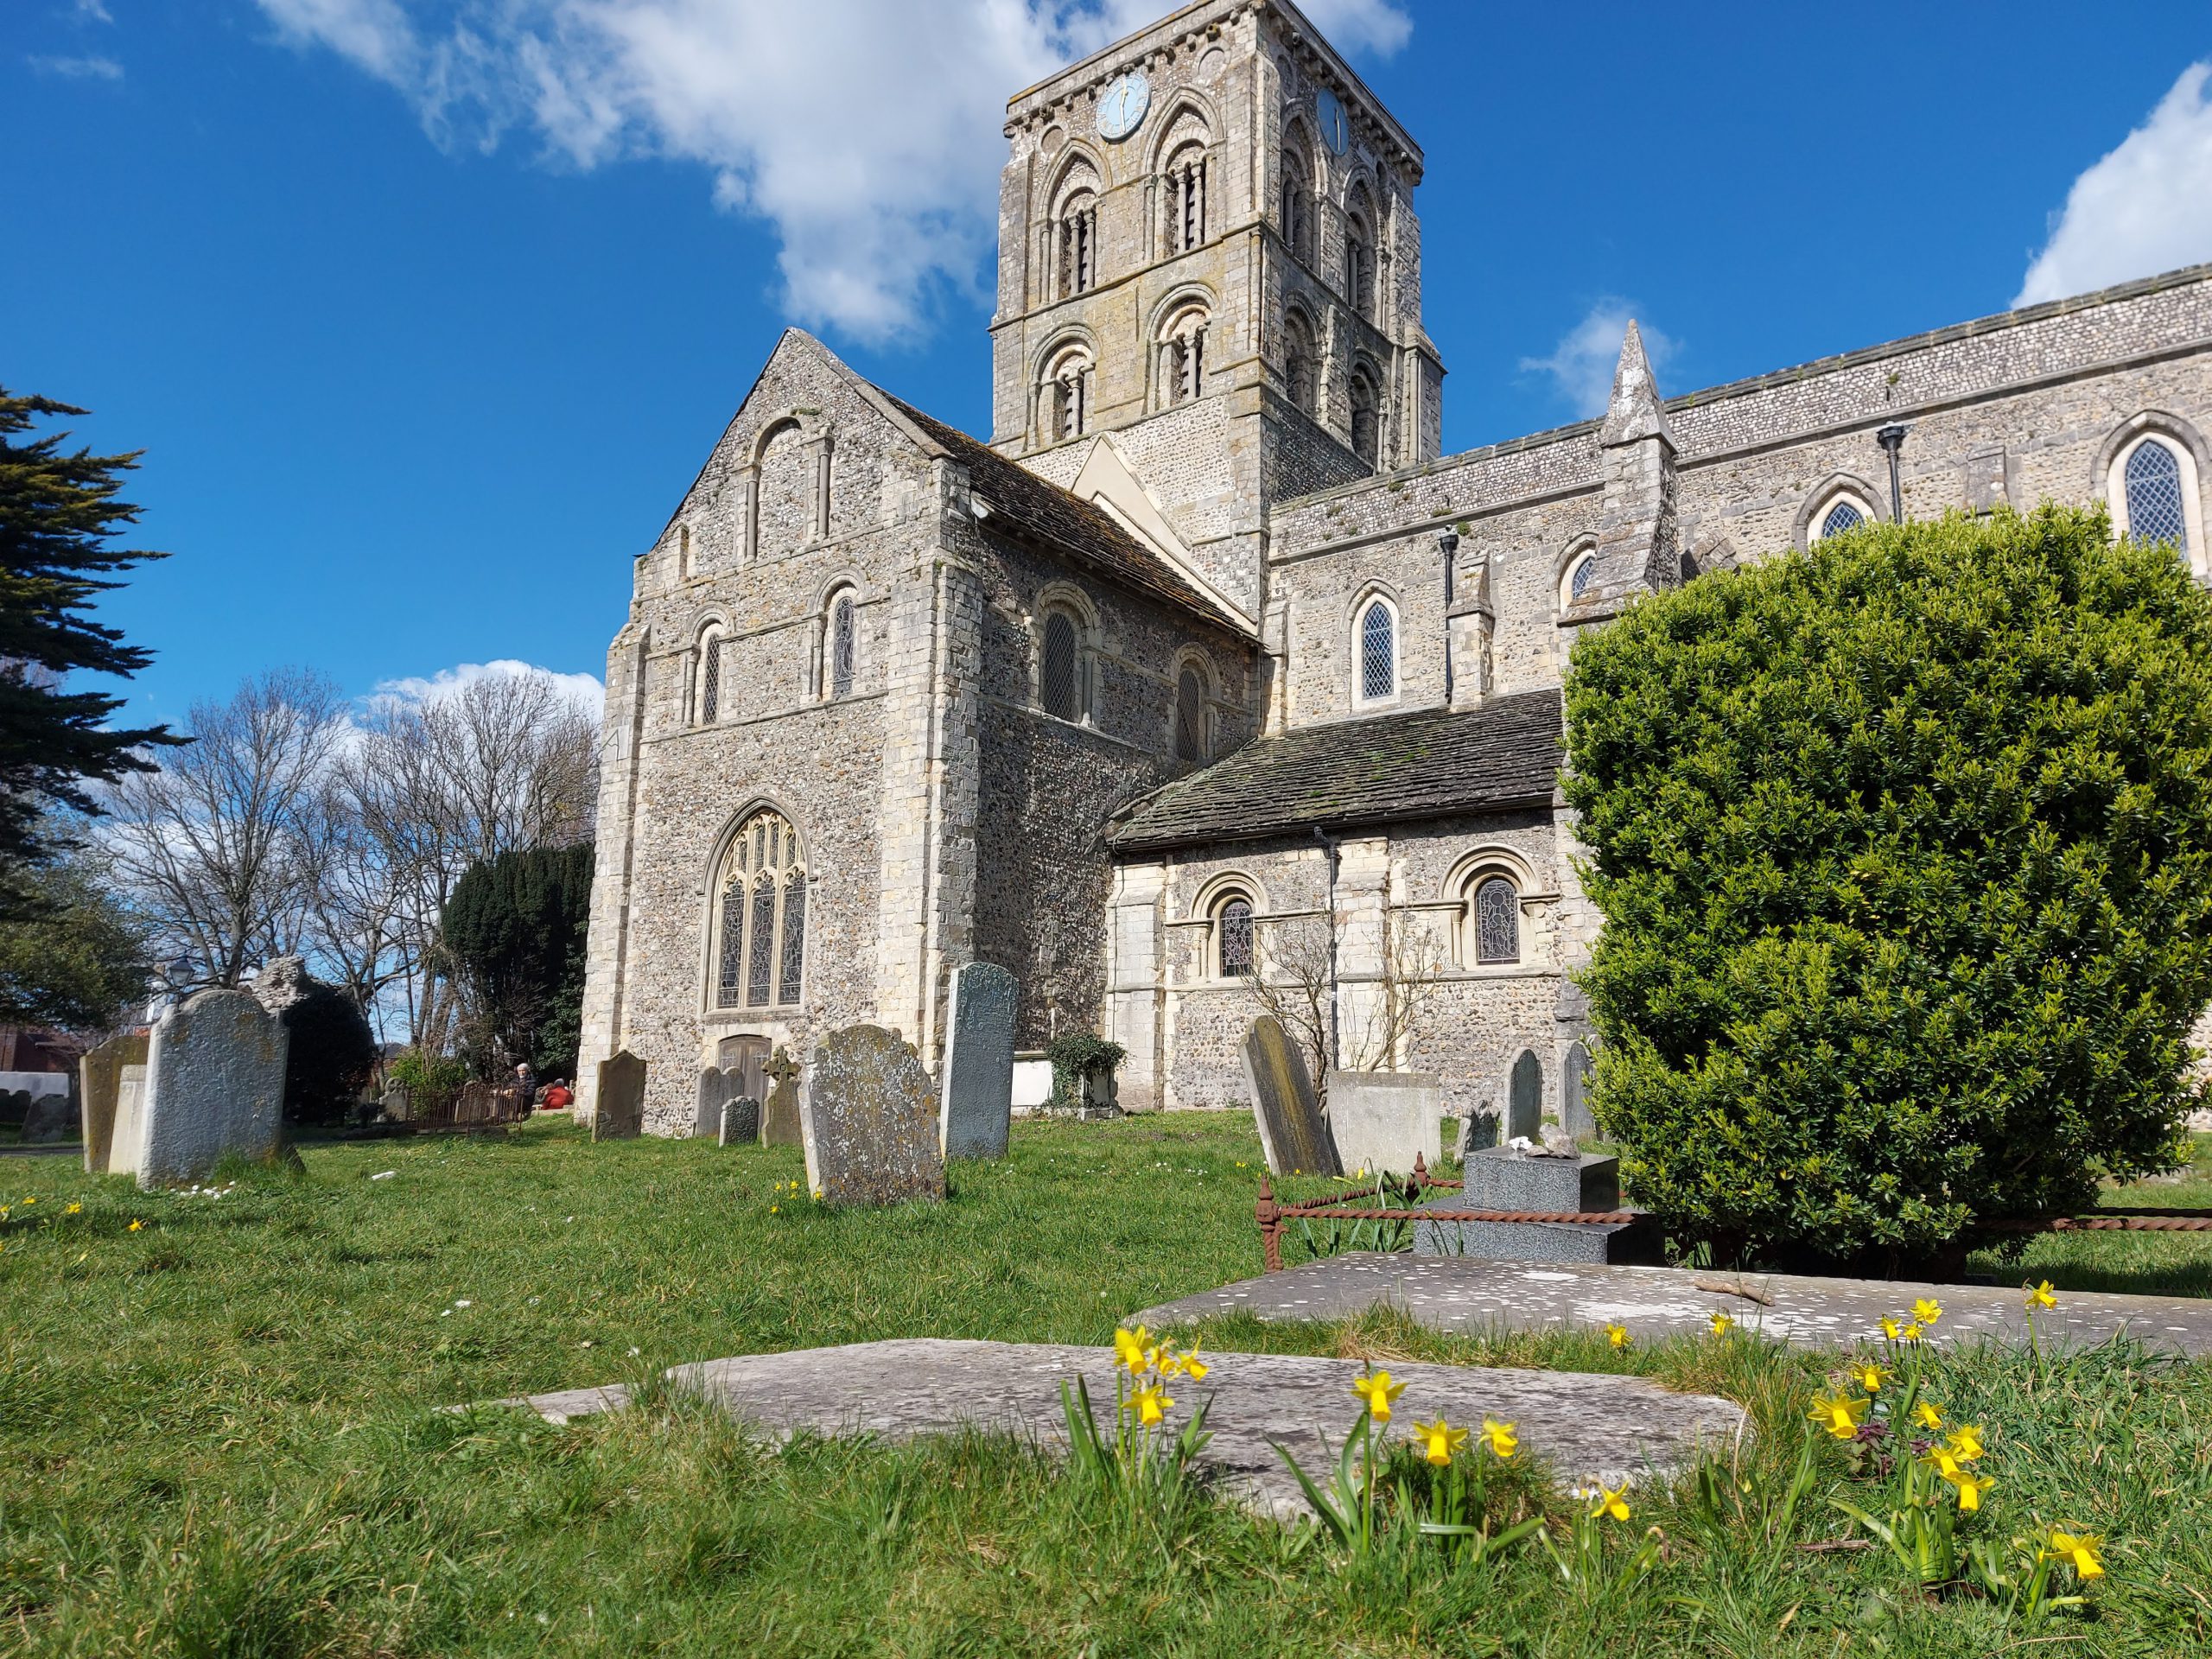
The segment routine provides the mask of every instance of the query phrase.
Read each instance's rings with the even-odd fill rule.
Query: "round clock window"
[[[1141,124],[1149,105],[1150,89],[1145,74],[1134,71],[1119,78],[1108,87],[1097,105],[1096,126],[1099,136],[1109,142],[1118,142],[1133,134]]]
[[[1318,93],[1317,110],[1323,142],[1332,154],[1342,156],[1348,149],[1350,135],[1347,112],[1340,99],[1330,90],[1323,89]]]

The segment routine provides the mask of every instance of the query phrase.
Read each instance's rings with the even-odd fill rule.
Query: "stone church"
[[[1419,145],[1289,0],[1201,0],[1013,98],[1007,110],[991,436],[981,442],[862,379],[810,335],[787,331],[635,574],[632,606],[610,651],[580,1108],[591,1111],[594,1063],[624,1047],[649,1062],[647,1128],[686,1133],[701,1065],[759,1067],[776,1046],[804,1059],[828,1030],[860,1020],[895,1027],[938,1063],[951,970],[988,960],[1019,979],[1020,1047],[1080,1029],[1124,1045],[1118,1096],[1132,1109],[1226,1106],[1246,1093],[1236,1040],[1256,1011],[1252,971],[1331,1008],[1338,1062],[1441,1073],[1450,1111],[1500,1116],[1507,1134],[1576,1114],[1589,1034],[1571,975],[1595,936],[1559,795],[1562,671],[1575,637],[1636,596],[1877,518],[2101,499],[2121,530],[2172,541],[2211,580],[2212,266],[1967,323],[1666,399],[1630,327],[1605,416],[1447,457],[1440,454],[1444,365],[1423,327]]]

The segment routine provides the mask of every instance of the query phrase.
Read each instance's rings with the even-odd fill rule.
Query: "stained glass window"
[[[1389,605],[1379,600],[1370,603],[1363,614],[1359,631],[1361,655],[1361,693],[1363,700],[1371,701],[1390,697],[1395,690],[1395,620]]]
[[[850,594],[840,596],[832,608],[830,693],[834,699],[849,696],[853,687],[855,662],[855,605]]]
[[[734,877],[723,891],[715,1001],[718,1007],[736,1007],[741,1000],[743,954],[743,932],[746,911],[741,875]]]
[[[1866,522],[1865,515],[1858,505],[1850,499],[1836,501],[1825,516],[1821,525],[1820,538],[1824,539],[1859,527]]]
[[[1074,720],[1078,715],[1077,635],[1073,620],[1064,612],[1049,613],[1045,628],[1040,678],[1040,700],[1047,713],[1064,719]]]
[[[749,818],[733,839],[721,891],[715,937],[714,1001],[719,1007],[760,1007],[769,1005],[772,991],[779,1004],[799,1002],[804,961],[805,875],[798,832],[778,813],[765,810]]]
[[[2132,539],[2145,543],[2171,543],[2185,555],[2189,550],[2180,467],[2173,450],[2156,440],[2140,442],[2130,454],[2124,468],[2128,532]]]
[[[1179,677],[1175,729],[1175,746],[1178,760],[1194,762],[1205,760],[1205,718],[1202,683],[1195,669],[1185,667]]]
[[[1475,895],[1477,939],[1477,959],[1479,963],[1509,963],[1519,962],[1518,929],[1519,896],[1512,882],[1502,877],[1490,877],[1478,886]]]
[[[699,718],[702,724],[712,724],[717,720],[719,705],[721,648],[722,642],[719,635],[710,635],[702,642],[699,705]]]
[[[1242,896],[1232,896],[1222,903],[1217,915],[1218,973],[1224,978],[1242,976],[1252,972],[1254,957],[1254,912],[1250,900]]]
[[[803,870],[792,869],[785,881],[779,1000],[779,1004],[791,1005],[799,1001],[804,957],[806,896],[806,879]]]

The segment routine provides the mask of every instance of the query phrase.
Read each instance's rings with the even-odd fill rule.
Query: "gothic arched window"
[[[696,718],[700,725],[715,724],[721,707],[721,680],[724,639],[719,627],[703,632],[699,642],[697,667]]]
[[[1596,573],[1597,561],[1594,550],[1586,549],[1569,558],[1561,579],[1560,602],[1563,610],[1583,594]]]
[[[1161,378],[1165,389],[1164,404],[1173,406],[1195,400],[1204,395],[1207,340],[1211,316],[1203,306],[1192,303],[1174,313],[1160,332]]]
[[[1872,505],[1855,491],[1842,488],[1821,502],[1809,522],[1807,542],[1812,544],[1875,521],[1876,514]]]
[[[1206,239],[1206,211],[1207,164],[1204,147],[1190,143],[1177,151],[1164,170],[1163,179],[1166,226],[1166,250],[1172,255],[1199,248]]]
[[[1059,211],[1058,235],[1058,292],[1063,298],[1087,292],[1096,283],[1097,197],[1086,190],[1069,195]]]
[[[1363,367],[1352,372],[1350,388],[1350,422],[1352,448],[1370,470],[1377,467],[1379,458],[1379,395],[1374,380]]]
[[[2183,471],[2175,449],[2154,437],[2138,443],[2126,459],[2123,474],[2127,533],[2133,540],[2146,543],[2171,543],[2185,557],[2190,552]]]
[[[1473,944],[1472,961],[1478,965],[1517,963],[1521,958],[1519,935],[1519,893],[1513,881],[1502,875],[1491,874],[1480,879],[1474,887],[1471,901]]]
[[[1363,703],[1389,701],[1397,691],[1396,616],[1390,601],[1379,596],[1370,601],[1360,613],[1356,629],[1358,653],[1358,672],[1355,701]]]
[[[1065,609],[1055,607],[1046,613],[1042,628],[1039,683],[1039,702],[1047,714],[1069,721],[1079,720],[1083,715],[1081,641],[1078,620]]]
[[[1375,219],[1363,190],[1357,190],[1346,213],[1344,256],[1346,295],[1357,315],[1372,321],[1376,309]]]
[[[1286,147],[1281,156],[1281,233],[1294,258],[1310,265],[1312,262],[1312,191],[1308,169],[1302,156],[1294,149]]]
[[[1176,760],[1187,762],[1203,762],[1207,757],[1205,684],[1197,668],[1185,665],[1179,674],[1174,727],[1174,745]]]
[[[1249,895],[1234,891],[1217,901],[1213,912],[1212,937],[1215,976],[1224,979],[1245,976],[1255,971],[1254,906]]]
[[[793,1006],[800,1001],[804,955],[806,874],[799,836],[780,813],[765,809],[748,817],[732,840],[718,887],[714,1003],[720,1008]]]
[[[1311,327],[1304,315],[1294,311],[1287,316],[1285,325],[1284,369],[1286,385],[1294,406],[1310,416],[1315,412],[1317,404],[1317,378],[1314,340]]]
[[[1070,349],[1053,358],[1046,373],[1040,393],[1041,427],[1046,442],[1058,442],[1080,436],[1087,430],[1092,365],[1087,350]]]
[[[852,695],[856,667],[856,605],[854,594],[849,591],[838,594],[830,603],[827,634],[828,673],[826,677],[829,696],[835,701]]]

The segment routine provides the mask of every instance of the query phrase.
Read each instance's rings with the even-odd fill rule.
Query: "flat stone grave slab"
[[[832,1436],[868,1434],[895,1440],[974,1427],[1005,1433],[1057,1452],[1065,1447],[1060,1381],[1084,1378],[1100,1428],[1109,1433],[1116,1397],[1110,1349],[911,1338],[709,1361],[671,1369],[668,1376],[779,1440],[804,1431]],[[1393,1379],[1408,1384],[1393,1415],[1392,1432],[1440,1414],[1454,1425],[1479,1425],[1485,1415],[1516,1425],[1523,1457],[1545,1462],[1567,1484],[1597,1476],[1615,1485],[1680,1471],[1707,1449],[1725,1455],[1748,1427],[1745,1412],[1718,1396],[1675,1394],[1643,1377],[1416,1363],[1388,1366]],[[1287,1521],[1306,1512],[1295,1481],[1273,1448],[1278,1440],[1319,1480],[1358,1414],[1351,1385],[1363,1368],[1349,1359],[1228,1353],[1205,1355],[1212,1370],[1201,1384],[1178,1378],[1169,1384],[1177,1431],[1200,1400],[1212,1396],[1201,1465],[1230,1494]],[[513,1400],[555,1422],[628,1403],[625,1389],[571,1390]]]
[[[1916,1298],[1932,1298],[1944,1311],[1929,1335],[1938,1344],[1980,1338],[2024,1343],[2030,1332],[2019,1287],[1869,1281],[1799,1275],[1715,1274],[1649,1267],[1523,1263],[1353,1252],[1185,1297],[1132,1316],[1156,1328],[1240,1311],[1265,1320],[1338,1319],[1387,1304],[1433,1330],[1475,1333],[1495,1330],[1595,1329],[1616,1322],[1640,1339],[1709,1332],[1712,1313],[1727,1313],[1742,1328],[1797,1345],[1837,1349],[1879,1338],[1878,1319],[1908,1313]],[[2212,1355],[2212,1300],[2060,1291],[2057,1308],[2037,1314],[2034,1325],[2041,1341],[2084,1347],[2121,1333],[2194,1357]],[[1732,1292],[1738,1285],[1766,1301]]]

